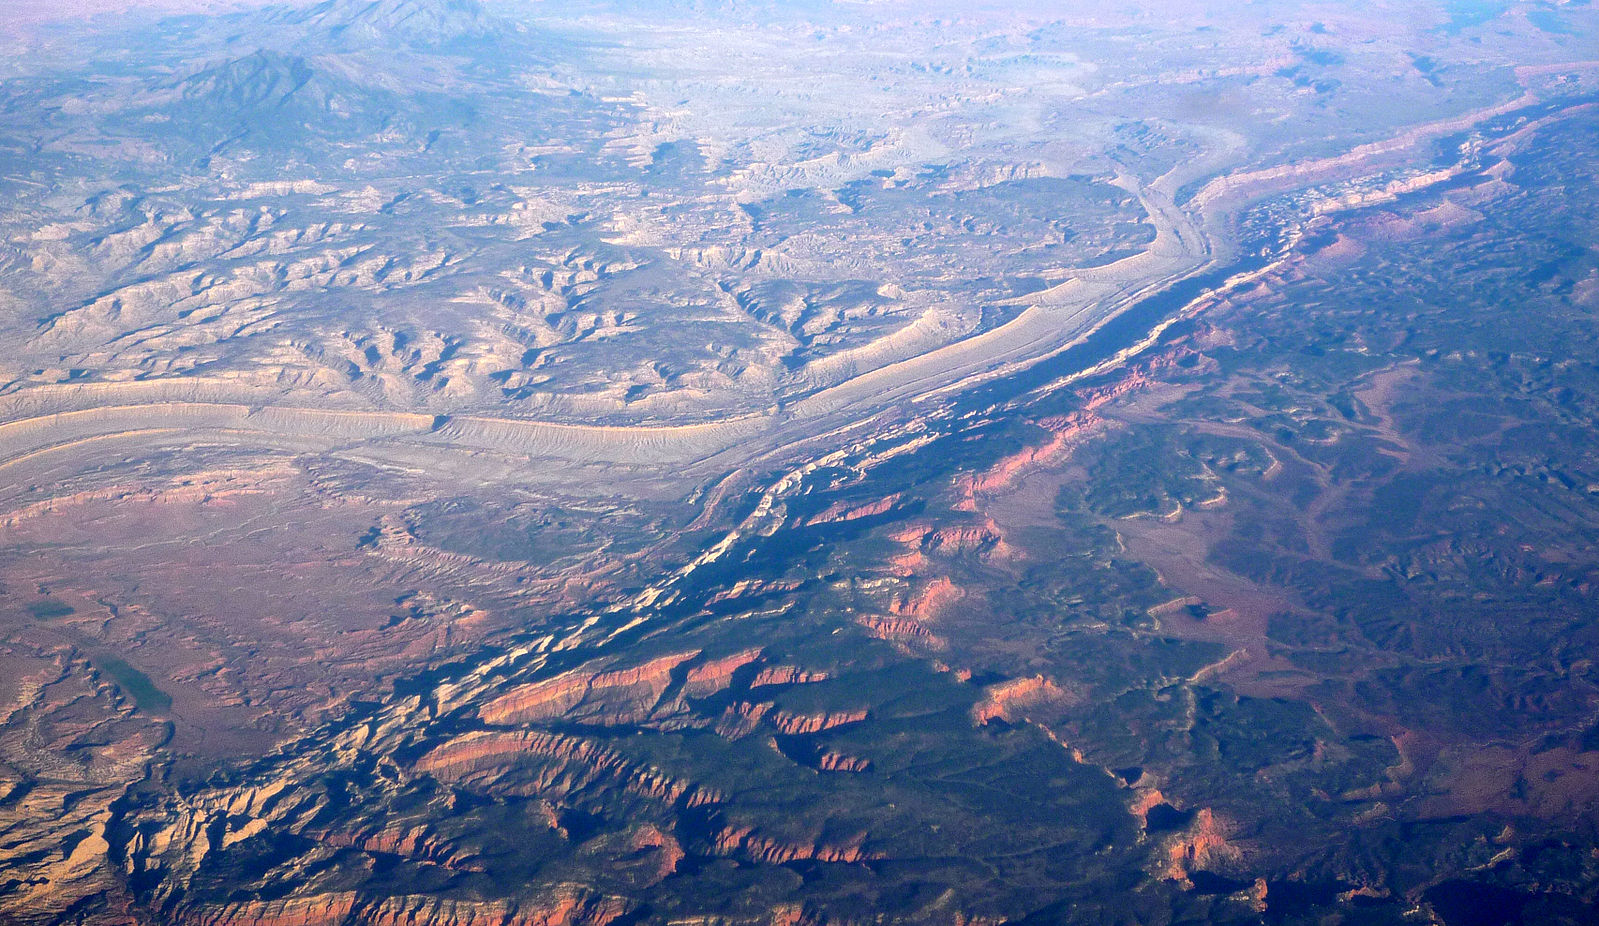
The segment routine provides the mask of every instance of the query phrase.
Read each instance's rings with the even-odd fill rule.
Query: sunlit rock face
[[[1108,10],[1005,3],[687,3],[371,0],[150,3],[14,5],[0,23],[0,923],[475,926],[635,923],[1582,923],[1599,902],[1598,447],[1596,441],[1598,12],[1578,3],[1145,3]]]

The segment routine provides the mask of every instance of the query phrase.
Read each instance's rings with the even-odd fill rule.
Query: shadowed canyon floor
[[[631,923],[1584,923],[1599,900],[1599,680],[1594,671],[1599,535],[1598,355],[1599,199],[1599,22],[1585,5],[1292,5],[1271,12],[1174,1],[1092,16],[985,6],[490,4],[453,0],[335,0],[230,13],[31,27],[4,71],[0,140],[0,707],[0,923],[488,926]]]

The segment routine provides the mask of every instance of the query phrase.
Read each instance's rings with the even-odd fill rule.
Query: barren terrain
[[[1093,15],[996,4],[758,5],[332,0],[234,11],[29,24],[0,95],[0,922],[274,924],[1245,922],[1583,922],[1599,897],[1599,690],[1592,637],[1599,470],[1592,434],[1595,246],[1596,17],[1586,6],[1151,3]]]

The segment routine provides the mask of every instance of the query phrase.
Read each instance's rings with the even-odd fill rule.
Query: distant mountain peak
[[[487,14],[478,0],[326,0],[311,7],[296,11],[292,18],[341,47],[360,46],[436,48],[460,42],[488,39],[512,29],[511,25]]]
[[[248,136],[254,144],[277,147],[298,145],[313,137],[359,137],[386,124],[396,109],[389,91],[355,82],[337,68],[327,68],[325,58],[312,59],[271,49],[262,49],[210,64],[173,84],[182,99],[169,110],[174,125],[185,127],[191,138],[207,146],[226,141],[233,143]]]
[[[243,109],[279,104],[303,88],[312,80],[314,72],[304,57],[259,48],[250,54],[211,65],[183,80],[179,85],[185,100],[201,101]]]

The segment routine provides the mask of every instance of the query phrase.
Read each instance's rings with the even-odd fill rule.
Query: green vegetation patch
[[[91,657],[95,667],[111,679],[120,689],[134,700],[138,709],[151,713],[163,713],[170,709],[172,701],[171,696],[159,689],[147,675],[120,659],[112,656],[97,655]]]
[[[26,607],[32,616],[39,620],[50,620],[68,616],[75,613],[75,609],[64,602],[53,598],[47,598],[28,603]]]

